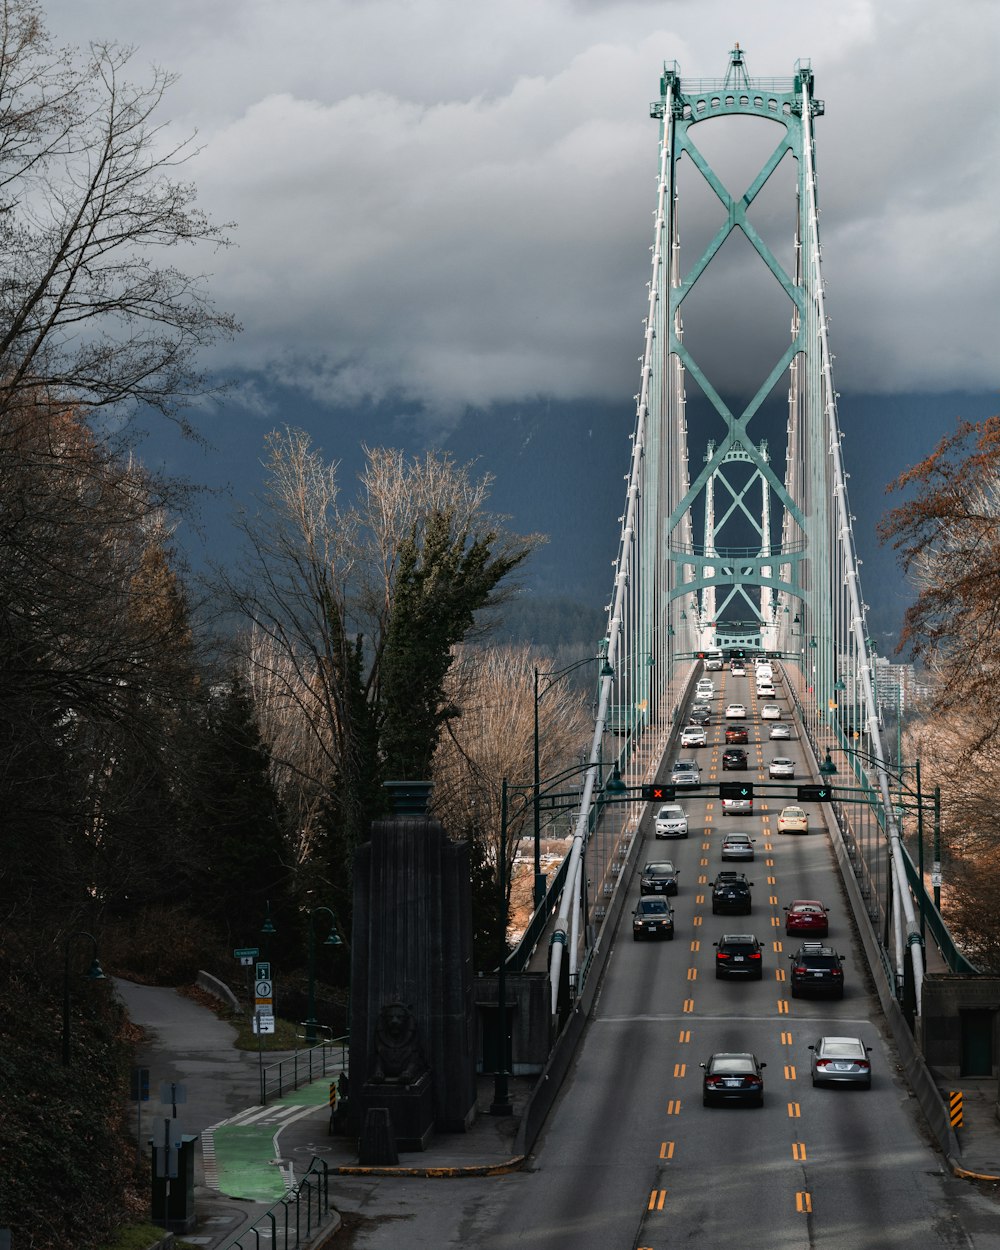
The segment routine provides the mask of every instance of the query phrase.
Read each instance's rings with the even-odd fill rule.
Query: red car
[[[799,934],[804,936],[823,937],[828,936],[828,910],[819,900],[795,900],[784,908],[786,914],[785,929],[786,935]]]
[[[728,744],[748,744],[748,731],[746,725],[732,725],[725,728],[725,742]]]

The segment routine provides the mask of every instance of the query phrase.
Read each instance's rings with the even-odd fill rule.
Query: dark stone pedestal
[[[432,1080],[429,1073],[424,1073],[414,1084],[406,1085],[367,1082],[361,1087],[360,1106],[361,1123],[365,1124],[366,1112],[372,1108],[388,1108],[397,1148],[402,1151],[424,1150],[431,1138],[434,1126]]]

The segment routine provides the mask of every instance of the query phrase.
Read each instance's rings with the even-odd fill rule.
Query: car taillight
[[[705,1078],[705,1084],[710,1086],[714,1086],[719,1084],[721,1079],[720,1077],[710,1075]]]
[[[750,1076],[745,1078],[746,1084],[754,1086],[762,1085],[762,1078],[755,1076]]]
[[[723,952],[719,951],[717,954],[717,960],[728,960],[730,957],[728,953]]]
[[[863,1071],[868,1071],[870,1068],[870,1062],[866,1060],[856,1060],[855,1063],[858,1068]]]
[[[806,967],[803,965],[795,965],[793,968],[793,973],[800,974],[804,974],[806,971]]]
[[[831,970],[834,977],[843,976],[842,969],[838,968],[834,968]]]
[[[761,955],[758,951],[750,954],[749,958],[752,960],[761,960]]]

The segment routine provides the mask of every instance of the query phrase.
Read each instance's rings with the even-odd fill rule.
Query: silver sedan
[[[855,1084],[867,1089],[871,1087],[871,1066],[868,1056],[871,1050],[858,1037],[824,1036],[810,1047],[812,1084],[838,1083]]]

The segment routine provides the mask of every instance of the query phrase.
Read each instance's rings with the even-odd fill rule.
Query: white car
[[[728,719],[745,719],[747,714],[746,706],[741,703],[731,703],[726,707],[725,716]]]
[[[678,805],[664,805],[657,812],[654,825],[656,838],[685,838],[689,837],[688,818],[683,808]]]
[[[763,705],[760,711],[760,716],[762,720],[781,720],[781,709],[779,705],[771,703]]]
[[[753,813],[753,797],[747,798],[721,798],[721,805],[724,816],[735,815],[749,815]]]
[[[769,736],[770,740],[788,740],[792,737],[791,728],[787,723],[779,722],[772,725]]]
[[[795,772],[795,764],[793,759],[786,757],[775,757],[770,761],[769,768],[769,776],[771,779],[782,778],[794,778]]]
[[[776,693],[773,684],[768,683],[758,683],[756,687],[756,693],[758,698],[774,698]]]
[[[706,731],[702,726],[692,725],[684,728],[681,734],[680,743],[681,747],[695,747],[707,745],[707,735]]]
[[[703,680],[698,682],[695,688],[695,696],[696,700],[701,700],[708,701],[714,698],[715,692],[714,682]]]

